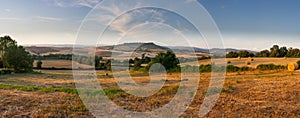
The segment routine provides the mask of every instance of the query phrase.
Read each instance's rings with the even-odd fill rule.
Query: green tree
[[[31,55],[21,46],[20,46],[14,45],[16,46],[10,46],[6,51],[4,57],[7,59],[8,67],[12,68],[16,71],[14,72],[27,72],[32,71],[33,63],[33,59]]]
[[[285,47],[281,47],[279,50],[279,53],[280,57],[285,57],[287,55],[288,51],[289,50]]]
[[[296,48],[289,48],[287,53],[286,56],[287,57],[299,57],[300,55],[300,50]]]
[[[256,55],[256,57],[269,57],[270,55],[270,54],[269,50],[265,50],[258,52]]]
[[[36,64],[37,64],[37,68],[40,69],[42,69],[42,64],[44,63],[40,60],[38,60]]]
[[[18,45],[16,44],[18,43],[9,36],[3,36],[5,37],[0,37],[0,55],[2,60],[2,64],[4,68],[6,68],[8,63],[7,60],[9,59],[6,59],[5,55],[7,52],[8,48]]]
[[[280,57],[280,50],[278,45],[273,45],[273,46],[270,50],[270,57]]]
[[[137,56],[134,60],[134,66],[133,64],[134,70],[139,70],[141,67],[142,63],[142,59],[139,59]]]
[[[101,66],[101,61],[104,59],[102,57],[96,56],[95,57],[95,68],[100,68]]]
[[[239,54],[237,52],[233,51],[229,52],[226,56],[228,58],[235,58],[239,57]]]
[[[158,63],[162,64],[165,68],[166,70],[170,70],[178,67],[179,61],[175,54],[171,51],[167,51],[167,53],[160,53],[154,58],[153,58],[147,67],[148,70],[153,64]]]
[[[245,50],[241,50],[239,53],[239,56],[242,57],[253,57],[254,55],[254,54],[249,52]]]
[[[104,63],[105,68],[107,71],[111,71],[111,60],[107,60],[105,64]]]

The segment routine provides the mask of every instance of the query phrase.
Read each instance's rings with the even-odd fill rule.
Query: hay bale
[[[288,69],[289,71],[293,71],[297,70],[299,66],[298,65],[297,63],[289,63],[288,65]]]
[[[241,57],[239,55],[238,60],[241,60]]]
[[[251,57],[248,57],[248,61],[253,61],[255,60]]]
[[[246,61],[245,64],[246,65],[251,65],[251,62],[250,61]]]

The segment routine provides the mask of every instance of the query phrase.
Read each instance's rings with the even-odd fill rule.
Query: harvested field
[[[286,71],[282,72],[270,71],[248,71],[250,72],[234,73],[228,73],[225,80],[224,88],[216,105],[209,114],[205,115],[208,117],[300,117],[300,78],[300,71],[290,72]],[[19,117],[23,116],[36,117],[42,117],[46,116],[57,117],[93,117],[80,101],[77,94],[69,92],[75,88],[72,76],[68,76],[57,74],[54,72],[46,74],[19,74],[0,76],[0,92],[1,96],[0,115],[2,117]],[[173,94],[169,94],[176,92],[176,86],[179,84],[180,74],[172,73],[167,76],[168,80],[165,87],[162,90],[158,96],[150,97],[146,99],[139,99],[133,96],[127,96],[126,93],[115,93],[125,95],[125,97],[111,96],[112,101],[126,109],[134,111],[149,111],[160,107],[169,102],[173,96]],[[209,83],[210,73],[202,73],[201,76],[197,93],[192,104],[188,107],[187,111],[182,114],[182,117],[199,117],[198,112]],[[99,82],[108,90],[117,88],[114,78],[102,76],[103,72],[99,72]],[[150,79],[143,74],[135,73],[133,77],[134,80],[139,83],[147,83]],[[34,89],[27,89],[31,87],[37,87]]]

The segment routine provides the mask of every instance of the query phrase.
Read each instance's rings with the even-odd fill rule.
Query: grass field
[[[248,72],[227,73],[226,79],[223,90],[216,105],[210,113],[205,116],[209,117],[294,117],[300,117],[300,71],[291,72],[285,71],[281,72],[265,71],[250,71]],[[85,107],[76,93],[75,85],[71,71],[66,71],[62,72],[49,70],[43,74],[17,74],[0,76],[0,117],[81,117],[93,117]],[[146,111],[153,110],[162,106],[170,101],[176,92],[178,84],[180,83],[180,74],[176,73],[168,74],[166,84],[157,95],[144,99],[137,98],[129,95],[120,90],[112,77],[108,76],[103,76],[106,71],[98,71],[99,81],[104,87],[110,99],[123,108],[134,111]],[[208,86],[209,85],[210,73],[202,73],[200,79],[198,91],[193,102],[184,113],[181,117],[198,117],[198,111],[202,102]],[[135,73],[132,79],[139,83],[145,83],[149,82],[149,78],[140,73]]]
[[[72,61],[70,60],[42,60],[42,64],[43,62],[42,67],[45,68],[72,68]],[[81,67],[86,68],[91,68],[92,66],[87,65],[83,64],[75,63],[77,64]],[[34,65],[32,66],[37,67],[36,64],[37,64],[37,60],[35,60],[34,63]]]
[[[253,58],[253,61],[249,61],[249,58],[240,58],[242,59],[234,58],[228,58],[226,59],[227,63],[228,61],[232,62],[230,64],[241,67],[244,66],[246,66],[256,68],[257,65],[262,64],[269,64],[282,65],[286,66],[289,63],[297,63],[295,62],[300,61],[300,58],[285,58],[287,59],[283,58]],[[207,64],[211,64],[211,60],[202,60],[198,61],[199,65],[204,64],[204,65]],[[192,65],[196,63],[194,62],[189,62],[187,63],[182,64],[184,65]],[[250,65],[246,65],[247,60],[248,61],[250,62]]]

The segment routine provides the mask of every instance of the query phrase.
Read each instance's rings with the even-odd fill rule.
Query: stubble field
[[[205,117],[300,117],[300,71],[291,72],[285,71],[250,71],[248,72],[227,73],[224,87],[215,107]],[[0,93],[1,97],[0,104],[0,117],[75,117],[94,117],[84,105],[77,94],[71,71],[45,71],[44,74],[35,73],[31,74],[17,74],[0,76]],[[174,97],[181,79],[179,73],[174,73],[168,74],[165,86],[155,95],[145,99],[138,98],[127,94],[119,89],[112,76],[104,76],[105,71],[98,71],[98,76],[99,82],[105,87],[107,96],[118,105],[128,110],[135,111],[150,111],[161,107],[169,102]],[[182,117],[198,117],[199,108],[202,103],[209,84],[210,77],[210,73],[201,73],[199,83],[199,87],[192,103],[182,115]],[[145,74],[139,73],[134,73],[133,79],[138,83],[145,83],[149,82],[149,78]]]

